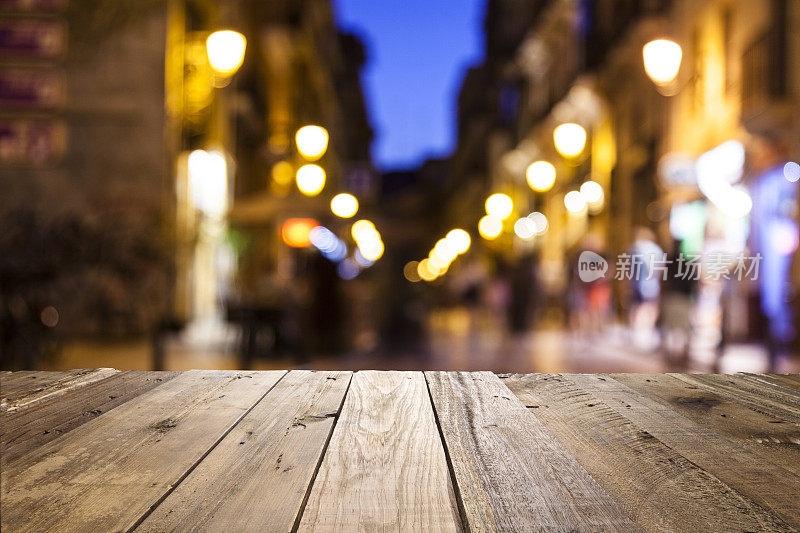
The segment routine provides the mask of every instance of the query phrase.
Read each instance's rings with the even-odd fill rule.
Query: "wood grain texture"
[[[445,456],[422,372],[393,372],[361,371],[354,375],[340,415],[302,515],[298,530],[341,531],[452,531],[460,529],[457,507],[451,484]]]
[[[800,425],[784,419],[767,415],[708,389],[692,385],[669,375],[659,374],[612,374],[614,379],[630,387],[640,393],[665,405],[681,415],[707,428],[759,456],[761,462],[768,462],[791,471],[800,476]]]
[[[343,401],[351,376],[350,372],[291,371],[241,421],[137,529],[145,531],[290,531],[296,521]]]
[[[788,389],[794,393],[800,394],[800,374],[762,374],[746,373],[744,374],[738,374],[754,380],[763,381]]]
[[[95,369],[82,369],[65,372],[23,372],[17,373],[11,378],[4,378],[0,383],[0,410],[9,413],[28,408],[41,402],[50,400],[78,388],[103,379],[119,372],[118,370],[107,368],[99,368]]]
[[[689,384],[731,399],[767,416],[777,417],[800,424],[800,397],[789,394],[775,386],[736,375],[721,375],[679,374],[675,373],[670,375]]]
[[[85,428],[76,429],[28,454],[24,463],[16,462],[2,472],[2,529],[12,531],[104,531],[129,529],[179,481],[283,375],[284,371],[263,372],[189,371],[88,422]]]
[[[456,481],[465,520],[471,531],[636,531],[641,529],[613,499],[568,452],[536,417],[530,413],[497,376],[488,372],[470,373],[427,372],[426,376]]]
[[[590,392],[627,419],[706,471],[713,475],[745,498],[764,509],[770,510],[794,528],[800,527],[800,512],[797,505],[797,496],[800,492],[800,479],[789,470],[761,461],[759,457],[703,426],[677,413],[668,407],[639,393],[606,375],[564,374],[564,378]]]
[[[597,481],[601,483],[638,523],[649,531],[704,531],[713,523],[718,531],[782,531],[788,527],[775,514],[750,502],[717,478],[699,467],[615,411],[592,393],[557,375],[530,374],[510,376],[502,380],[514,393]],[[631,374],[631,378],[649,379],[645,375]]]
[[[94,418],[174,377],[178,372],[159,372],[123,371],[81,387],[68,390],[63,394],[38,403],[27,408],[6,414],[0,433],[3,465],[8,465],[30,451],[62,435]]]
[[[69,375],[73,375],[79,373],[85,373],[96,369],[76,369],[69,371],[3,371],[0,375],[0,397],[4,398],[8,396],[29,392],[45,386]]]

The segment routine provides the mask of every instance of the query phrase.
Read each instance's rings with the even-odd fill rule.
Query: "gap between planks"
[[[495,374],[488,372],[426,372],[433,407],[438,416],[444,445],[450,454],[453,478],[461,496],[465,526],[471,530],[508,531],[598,530],[611,531],[637,531],[641,529],[611,496],[524,406]]]
[[[71,432],[30,453],[31,464],[12,466],[9,473],[4,470],[2,527],[17,530],[36,530],[44,527],[56,531],[130,530],[178,485],[181,481],[287,372],[283,371],[260,372],[189,371],[92,420],[88,428],[79,433]]]
[[[189,530],[286,531],[294,528],[303,510],[350,383],[351,372],[320,372],[304,370],[294,370],[285,375],[216,445],[157,505],[148,516],[139,521],[137,531]]]
[[[634,519],[648,531],[699,531],[708,529],[709,524],[716,524],[716,530],[783,531],[791,528],[772,512],[757,505],[714,476],[664,443],[642,427],[624,417],[589,389],[575,385],[563,376],[548,374],[509,375],[504,381],[515,394],[589,472],[599,482],[625,507]],[[654,376],[625,373],[624,378],[643,381],[642,387],[656,385]]]

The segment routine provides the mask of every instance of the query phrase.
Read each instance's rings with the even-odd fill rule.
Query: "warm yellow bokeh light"
[[[553,135],[554,143],[557,150],[563,157],[576,157],[582,152],[586,143],[587,137],[585,129],[580,125],[573,123],[564,123],[555,128]]]
[[[225,156],[222,152],[216,151],[194,150],[189,154],[187,162],[190,195],[195,207],[212,218],[219,218],[223,216],[228,206],[228,188],[227,165]]]
[[[521,217],[515,222],[514,227],[514,231],[517,236],[522,239],[525,240],[532,238],[536,233],[536,223],[528,217]]]
[[[552,164],[546,161],[535,161],[526,169],[526,179],[528,184],[531,189],[537,192],[545,192],[551,189],[555,183],[556,179],[556,169]]]
[[[364,240],[379,234],[374,224],[368,220],[364,219],[361,219],[352,224],[351,230],[351,234],[353,238],[357,243]]]
[[[272,169],[272,178],[275,183],[286,186],[290,184],[294,176],[294,170],[292,164],[286,161],[280,161],[274,165]]]
[[[598,183],[592,180],[588,180],[581,185],[580,192],[587,204],[594,205],[603,203],[604,193],[602,186]]]
[[[576,191],[569,191],[564,197],[564,204],[567,210],[572,214],[579,214],[584,212],[586,208],[586,202],[580,192]]]
[[[478,226],[479,232],[484,239],[491,240],[495,239],[502,233],[503,227],[502,220],[496,216],[490,215],[486,215],[480,219]]]
[[[210,65],[214,71],[223,76],[229,76],[235,73],[239,68],[243,62],[246,46],[246,39],[241,33],[230,30],[223,30],[212,33],[206,40],[206,48]]]
[[[299,168],[296,175],[297,186],[302,193],[307,196],[315,196],[321,192],[325,184],[326,178],[324,169],[316,164],[306,164]]]
[[[300,153],[305,159],[313,161],[319,159],[326,152],[329,139],[328,131],[319,126],[313,125],[302,126],[296,133],[295,138],[296,145]]]
[[[491,215],[501,220],[508,218],[511,214],[513,210],[513,203],[511,199],[508,195],[500,193],[495,193],[488,197],[485,203],[485,206],[487,214]]]
[[[432,281],[438,277],[438,271],[432,268],[431,267],[427,258],[419,262],[417,266],[417,272],[420,278],[426,281]]]
[[[446,235],[446,239],[451,248],[455,250],[457,254],[463,254],[470,248],[471,240],[469,233],[462,229],[457,228],[452,230]]]
[[[646,73],[654,83],[661,86],[669,84],[676,78],[679,71],[682,57],[682,49],[678,44],[670,40],[664,39],[656,39],[645,44],[642,50],[644,66]]]
[[[348,193],[340,193],[333,197],[330,204],[332,212],[337,216],[343,218],[349,218],[353,216],[357,213],[359,205],[356,197]]]
[[[418,282],[422,279],[418,272],[419,262],[415,261],[409,261],[405,266],[403,272],[405,278],[409,281],[414,283]]]
[[[450,263],[449,259],[436,254],[433,250],[428,258],[427,257],[429,268],[430,268],[440,274],[448,268]]]
[[[446,238],[441,238],[436,244],[430,254],[431,259],[438,258],[445,263],[449,264],[458,255],[457,251]]]
[[[376,261],[381,258],[385,250],[383,242],[378,238],[373,239],[368,239],[359,243],[358,247],[362,256],[369,261]]]

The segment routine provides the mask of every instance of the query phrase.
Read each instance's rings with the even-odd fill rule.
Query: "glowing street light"
[[[297,185],[302,194],[308,196],[315,196],[321,192],[325,184],[326,178],[324,169],[316,164],[306,164],[299,168],[296,174]]]
[[[556,179],[556,169],[552,164],[546,161],[535,161],[526,169],[526,180],[531,189],[537,192],[545,192],[552,188]]]
[[[281,237],[285,244],[291,247],[298,248],[304,248],[311,245],[311,238],[312,230],[320,225],[317,220],[307,218],[289,218],[281,225]]]
[[[458,254],[457,251],[446,238],[441,238],[435,245],[429,256],[431,260],[438,259],[444,264],[448,264],[453,261]]]
[[[535,231],[536,235],[544,233],[548,227],[548,222],[546,216],[540,212],[533,212],[527,216],[534,223]]]
[[[558,152],[563,156],[569,158],[578,156],[583,150],[586,143],[587,135],[585,129],[580,125],[573,123],[565,123],[556,127],[553,133],[554,144]]]
[[[300,128],[295,135],[295,141],[299,152],[306,160],[314,161],[323,156],[327,149],[329,138],[328,132],[322,127],[314,125],[308,125]]]
[[[409,261],[405,266],[403,272],[406,279],[411,282],[414,283],[421,281],[421,277],[418,271],[419,266],[419,262],[415,261]]]
[[[438,276],[438,269],[434,270],[429,263],[429,261],[427,258],[420,261],[417,265],[417,274],[421,279],[429,282],[435,280]]]
[[[522,239],[525,240],[532,238],[537,232],[537,227],[534,221],[527,217],[522,217],[517,220],[514,225],[514,231],[517,236]]]
[[[358,200],[352,194],[346,193],[341,193],[334,196],[331,200],[330,207],[331,205],[331,211],[337,216],[343,218],[349,218],[353,216],[357,213],[359,207]]]
[[[208,216],[217,218],[222,217],[227,207],[228,192],[227,175],[227,164],[224,154],[218,151],[193,150],[189,155],[187,162],[190,194],[194,205],[201,211]]]
[[[469,248],[471,243],[471,239],[468,233],[464,229],[457,228],[448,232],[445,238],[451,248],[456,251],[457,254],[464,254]]]
[[[656,39],[644,45],[642,51],[644,66],[646,72],[649,78],[658,86],[664,86],[669,84],[676,78],[679,71],[682,57],[682,51],[680,46],[676,42],[665,39]]]
[[[602,201],[604,194],[602,186],[594,181],[590,180],[583,183],[580,188],[580,193],[588,204],[595,204]]]
[[[379,239],[371,239],[366,242],[358,243],[358,249],[363,257],[369,261],[374,262],[381,258],[385,249],[383,242]]]
[[[511,199],[508,195],[500,193],[496,193],[489,196],[485,203],[486,213],[493,216],[501,220],[508,218],[511,214],[513,210],[513,203]]]
[[[580,192],[574,190],[567,193],[564,197],[564,204],[567,210],[572,214],[579,214],[583,212],[586,208],[586,202],[584,198]]]
[[[353,238],[357,243],[378,234],[375,225],[367,219],[362,219],[355,222],[351,227],[351,234]]]
[[[230,30],[223,30],[212,33],[206,40],[206,46],[209,62],[213,70],[217,73],[223,76],[230,76],[236,72],[242,64],[244,58],[246,46],[246,39],[241,33]]]
[[[483,217],[479,220],[478,229],[481,236],[487,240],[492,240],[498,237],[502,232],[503,228],[502,219],[490,214]]]

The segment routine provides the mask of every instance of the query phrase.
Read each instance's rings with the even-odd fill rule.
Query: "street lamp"
[[[676,78],[679,71],[682,57],[682,49],[676,42],[665,39],[657,39],[647,43],[643,47],[642,52],[645,71],[651,80],[658,86],[663,87],[668,85]]]
[[[243,62],[246,46],[246,39],[241,33],[230,30],[221,30],[213,33],[206,39],[206,46],[209,62],[213,70],[218,74],[222,76],[230,76],[236,72]]]
[[[563,156],[569,158],[578,156],[583,151],[587,138],[586,130],[578,124],[572,123],[564,123],[555,128],[553,134],[554,144],[558,152]]]
[[[492,240],[498,237],[502,232],[503,228],[503,224],[501,219],[490,214],[491,215],[486,215],[479,220],[478,229],[481,236],[487,240]]]
[[[228,187],[227,165],[224,153],[217,151],[194,150],[189,154],[187,164],[188,168],[189,188],[192,201],[199,210],[210,217],[220,219],[223,215],[227,207]]]
[[[332,213],[341,218],[350,218],[357,213],[359,206],[357,198],[351,194],[347,193],[339,193],[332,198],[330,204]]]
[[[471,243],[471,239],[468,232],[460,228],[456,228],[447,233],[446,238],[447,241],[454,250],[459,254],[465,253],[469,248]]]
[[[572,214],[579,214],[583,213],[587,206],[586,201],[580,192],[574,190],[567,193],[564,197],[564,204],[568,212]]]
[[[315,196],[321,192],[325,185],[326,177],[324,169],[316,164],[307,164],[297,169],[296,178],[297,185],[302,194],[309,196]]]
[[[328,132],[322,127],[314,125],[302,126],[296,133],[295,140],[299,152],[306,160],[314,161],[320,158],[326,151],[328,145],[329,137]]]
[[[552,188],[556,179],[556,169],[552,164],[546,161],[535,161],[526,169],[526,179],[528,184],[531,189],[537,192],[546,192]]]
[[[511,214],[513,210],[513,203],[511,199],[508,195],[500,193],[496,193],[489,196],[485,202],[485,206],[487,214],[491,215],[501,220],[508,218]]]

